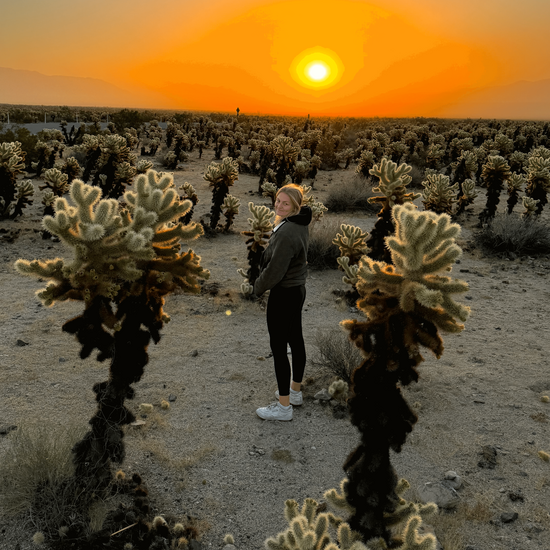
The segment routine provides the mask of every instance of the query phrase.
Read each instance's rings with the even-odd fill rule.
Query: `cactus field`
[[[205,549],[224,549],[224,536],[230,533],[238,550],[261,550],[266,540],[287,529],[285,500],[324,499],[324,492],[340,486],[346,461],[361,437],[341,403],[314,398],[336,378],[317,363],[316,337],[320,331],[347,334],[352,321],[365,322],[366,315],[356,301],[365,284],[356,274],[391,261],[386,239],[395,229],[391,212],[431,211],[427,217],[448,216],[459,227],[451,275],[463,281],[457,300],[447,307],[465,321],[463,330],[444,332],[440,358],[423,348],[418,381],[402,385],[401,391],[418,420],[399,452],[391,451],[392,465],[411,486],[406,497],[415,499],[426,482],[438,483],[452,470],[463,480],[454,507],[424,520],[425,532],[433,532],[445,550],[547,548],[550,525],[550,415],[550,255],[550,130],[548,122],[458,121],[379,119],[372,121],[254,117],[198,114],[122,130],[84,123],[82,132],[46,132],[32,151],[0,141],[0,483],[15,432],[36,426],[44,438],[54,439],[64,428],[86,430],[105,385],[119,380],[85,345],[101,347],[73,325],[88,308],[96,298],[109,306],[109,329],[117,335],[123,304],[142,291],[156,317],[136,324],[136,334],[150,331],[147,363],[119,393],[134,421],[116,427],[124,437],[124,458],[118,466],[129,478],[137,472],[147,487],[151,517],[161,516],[171,525],[187,521],[188,536]],[[311,241],[323,226],[336,225],[334,247],[350,258],[327,269],[309,269],[303,322],[308,361],[303,389],[305,405],[295,408],[292,422],[266,422],[256,416],[255,409],[273,402],[276,388],[265,316],[265,300],[252,297],[248,277],[257,277],[257,261],[271,228],[272,193],[287,181],[304,184],[315,218],[310,228]],[[478,233],[512,219],[538,225],[549,240],[532,248],[487,249]],[[0,550],[36,548],[33,535],[40,530],[24,512],[10,516],[0,510]],[[332,194],[352,185],[368,188],[370,206],[335,212],[325,208]],[[96,242],[97,271],[85,271],[89,255],[82,243]],[[139,272],[154,274],[137,290]],[[124,284],[109,277],[109,270],[124,273]],[[21,275],[21,258],[36,278]],[[64,541],[57,532],[45,534],[47,540]],[[142,243],[152,238],[157,257]],[[117,246],[118,264],[106,259]],[[133,361],[135,349],[121,348]],[[148,212],[140,214],[139,205],[148,204]],[[113,533],[109,548],[118,547]],[[92,213],[93,200],[103,199]],[[519,514],[508,523],[506,513]],[[63,257],[64,265],[49,261]]]

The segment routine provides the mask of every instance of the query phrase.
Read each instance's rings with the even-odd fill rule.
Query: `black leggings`
[[[302,321],[301,316],[306,294],[305,285],[286,288],[277,286],[270,290],[267,307],[267,322],[270,339],[270,345],[274,360],[275,372],[280,396],[288,396],[291,379],[291,369],[287,353],[287,343],[290,347],[292,355],[292,380],[298,383],[302,383],[306,361],[306,354],[302,330]]]

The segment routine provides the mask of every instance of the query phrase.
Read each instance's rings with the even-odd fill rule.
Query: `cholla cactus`
[[[69,187],[68,184],[68,176],[59,170],[55,168],[47,169],[43,174],[43,178],[45,183],[43,186],[39,186],[39,189],[42,190],[48,188],[57,196],[61,196],[67,192]]]
[[[253,294],[253,286],[260,272],[260,264],[261,256],[267,245],[271,230],[273,229],[272,223],[276,214],[267,207],[262,205],[256,206],[250,201],[248,207],[252,217],[247,219],[252,229],[241,233],[248,238],[246,241],[248,252],[248,259],[249,267],[247,271],[239,270],[239,273],[246,279],[240,289],[245,296]]]
[[[186,182],[179,188],[182,192],[182,199],[191,201],[192,205],[191,207],[179,221],[184,225],[190,224],[194,210],[194,208],[199,201],[199,199],[195,189],[192,185]]]
[[[235,197],[231,195],[227,195],[224,200],[222,207],[223,213],[226,219],[226,222],[224,226],[224,231],[228,232],[230,228],[233,223],[235,216],[238,214],[240,205],[240,200]]]
[[[547,204],[548,200],[547,196],[550,191],[550,151],[547,157],[541,156],[530,156],[528,163],[528,167],[526,193],[528,197],[539,201],[537,204],[536,214],[539,215],[542,213],[543,207]]]
[[[369,234],[365,232],[360,228],[356,226],[345,224],[341,224],[340,229],[342,233],[338,233],[331,243],[335,244],[339,248],[341,257],[348,257],[350,265],[354,265],[358,263],[360,258],[368,252],[368,247],[365,240]]]
[[[379,178],[379,183],[377,187],[373,187],[373,191],[381,193],[382,196],[371,197],[368,202],[381,204],[381,209],[378,214],[378,219],[366,244],[370,249],[369,255],[375,259],[389,261],[389,252],[384,245],[384,238],[392,233],[394,229],[391,214],[392,207],[397,204],[401,204],[415,200],[421,194],[411,193],[406,193],[406,187],[412,179],[408,174],[413,168],[406,164],[399,165],[383,157],[379,165],[375,165],[370,171],[370,174]]]
[[[229,157],[225,157],[220,164],[213,162],[209,165],[203,177],[209,183],[212,190],[212,203],[210,221],[210,229],[215,231],[218,224],[221,212],[221,208],[225,198],[229,191],[229,187],[233,185],[238,178],[238,163]]]
[[[359,264],[350,264],[350,258],[346,256],[340,256],[337,260],[339,267],[345,273],[341,280],[346,284],[350,284],[353,288],[352,294],[347,301],[354,303],[358,297],[356,286],[358,280],[357,273],[359,268]]]
[[[470,309],[452,300],[452,295],[468,291],[467,283],[447,276],[462,251],[455,243],[461,227],[451,223],[448,215],[429,212],[418,212],[411,203],[395,206],[392,211],[396,234],[386,239],[393,265],[364,256],[360,259],[357,288],[362,298],[356,304],[366,313],[367,321],[348,320],[341,323],[365,355],[365,360],[352,374],[352,396],[348,401],[352,423],[361,431],[361,443],[344,464],[349,480],[346,489],[346,501],[355,509],[348,523],[352,529],[360,532],[364,541],[381,536],[388,544],[391,540],[389,515],[394,514],[398,508],[397,479],[390,461],[389,449],[399,452],[418,418],[405,402],[399,388],[419,379],[416,368],[421,362],[420,346],[425,346],[439,358],[443,351],[443,342],[437,331],[461,332]]]
[[[441,144],[437,143],[433,143],[428,146],[426,153],[426,167],[429,168],[436,169],[445,154],[445,149]]]
[[[508,183],[508,189],[507,189],[509,197],[507,203],[507,210],[508,214],[511,214],[515,205],[516,205],[519,199],[519,194],[526,182],[524,176],[520,174],[515,173],[510,176]]]
[[[75,178],[79,177],[81,171],[81,167],[75,157],[69,157],[64,161],[57,161],[54,167],[55,168],[59,169],[62,173],[67,175],[67,185],[70,185]]]
[[[314,201],[310,206],[312,211],[312,221],[316,222],[320,220],[324,214],[328,211],[328,208],[322,203],[318,201]]]
[[[358,161],[358,164],[355,170],[355,172],[368,179],[371,170],[374,166],[376,158],[372,151],[362,151]]]
[[[180,240],[192,240],[202,234],[202,226],[195,224],[186,227],[171,224],[190,207],[189,201],[180,202],[170,175],[149,172],[137,178],[133,190],[125,193],[126,210],[121,210],[120,203],[114,199],[101,199],[101,189],[75,179],[70,189],[71,204],[64,198],[56,198],[55,215],[44,217],[43,226],[72,250],[71,259],[19,260],[14,264],[19,273],[48,280],[47,286],[36,294],[46,306],[65,300],[83,300],[85,307],[84,313],[63,324],[63,331],[76,335],[81,347],[80,358],[87,358],[96,347],[99,361],[111,359],[109,380],[94,386],[99,409],[90,421],[91,431],[73,448],[77,488],[74,492],[86,500],[89,487],[96,492],[108,486],[111,479],[111,462],[120,463],[124,459],[123,425],[131,423],[136,417],[124,406],[125,399],[133,396],[132,383],[139,381],[148,362],[147,348],[151,338],[158,344],[161,326],[170,319],[163,311],[164,297],[177,289],[187,292],[199,292],[198,278],[206,278],[210,274],[200,266],[200,258],[191,250],[180,254]]]
[[[443,213],[452,214],[453,206],[456,201],[455,196],[459,186],[457,182],[451,186],[449,177],[441,174],[435,175],[428,175],[426,180],[422,182],[424,189],[422,201],[425,208],[439,214]]]
[[[330,512],[320,512],[320,504],[312,498],[306,498],[301,509],[295,500],[286,500],[284,514],[290,528],[265,541],[266,550],[308,550],[315,549],[338,550],[388,550],[388,546],[383,538],[377,537],[366,540],[362,538],[360,533],[354,530],[341,518]],[[423,519],[433,515],[437,510],[436,504],[420,505],[405,501],[400,495],[409,488],[408,482],[402,478],[396,486],[399,503],[395,513],[389,519],[397,531],[401,526],[402,532],[391,547],[403,550],[435,550],[436,544],[435,537],[430,534],[422,536],[417,533]],[[349,511],[353,509],[346,500],[346,479],[341,483],[341,493],[333,489],[325,492],[324,497],[326,501],[335,507]]]
[[[458,203],[456,212],[455,217],[459,215],[464,211],[466,207],[473,203],[478,194],[476,190],[475,182],[471,179],[467,179],[462,182],[462,194],[458,198]]]
[[[295,162],[294,175],[294,180],[296,184],[301,184],[304,178],[306,178],[311,169],[311,165],[309,161],[305,160]]]
[[[511,174],[508,163],[503,157],[496,155],[491,155],[487,158],[487,162],[483,165],[482,176],[487,186],[487,199],[485,209],[479,215],[480,225],[488,222],[494,218],[500,198],[500,193],[506,181],[510,178]]]
[[[22,151],[20,142],[6,142],[0,144],[0,220],[9,217],[13,217],[17,191],[17,176],[23,173],[25,166],[25,152]]]
[[[137,174],[143,174],[147,172],[149,170],[153,168],[153,164],[150,160],[144,159],[142,159],[137,162],[135,169]]]
[[[522,218],[526,219],[527,218],[531,218],[535,216],[537,212],[537,208],[539,200],[524,196],[522,199],[522,203],[525,210],[522,214]]]
[[[34,188],[31,180],[24,180],[16,183],[16,190],[14,200],[11,206],[12,211],[10,217],[14,218],[23,214],[23,208],[33,203],[32,198],[34,195]]]
[[[271,199],[272,205],[273,206],[274,206],[278,189],[276,185],[275,184],[268,181],[261,186],[262,191],[262,195]]]

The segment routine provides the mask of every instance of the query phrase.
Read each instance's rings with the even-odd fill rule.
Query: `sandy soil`
[[[328,383],[327,374],[308,366],[305,402],[289,423],[264,422],[255,415],[255,409],[272,401],[276,387],[262,305],[240,299],[238,267],[246,267],[246,248],[240,232],[247,228],[247,201],[268,204],[266,200],[250,193],[257,191],[258,177],[241,174],[232,191],[243,204],[233,232],[208,239],[203,237],[191,245],[212,274],[207,286],[217,294],[169,296],[166,309],[173,319],[163,330],[161,343],[149,346],[150,359],[131,406],[136,410],[141,402],[156,405],[143,428],[128,430],[125,472],[139,471],[147,482],[157,514],[192,515],[202,520],[204,548],[223,548],[223,534],[231,532],[239,549],[263,549],[263,541],[287,526],[282,513],[284,499],[322,498],[324,491],[337,485],[343,476],[342,464],[357,442],[357,433],[348,420],[334,418],[331,407],[314,402],[313,395]],[[440,361],[426,354],[419,383],[406,390],[407,396],[420,418],[402,453],[393,457],[397,471],[415,487],[442,480],[446,471],[455,470],[463,479],[457,513],[444,513],[432,524],[445,549],[548,549],[550,465],[539,458],[538,450],[550,451],[548,423],[550,407],[539,399],[550,392],[549,356],[550,352],[550,258],[508,260],[485,258],[471,244],[472,230],[484,200],[482,195],[465,223],[461,243],[467,251],[452,272],[470,283],[470,290],[462,300],[473,308],[464,333],[444,336],[446,349]],[[1,222],[0,249],[1,328],[0,353],[0,428],[38,421],[49,434],[70,421],[84,426],[95,410],[92,384],[105,379],[107,366],[92,359],[79,361],[77,343],[60,326],[83,308],[80,303],[59,304],[44,309],[33,295],[41,283],[15,274],[12,263],[19,257],[30,259],[67,255],[62,244],[40,239],[41,195],[38,191],[34,204],[19,220]],[[309,272],[303,328],[310,358],[317,352],[314,343],[317,330],[339,330],[340,320],[362,316],[337,302],[333,290],[344,288],[339,271]],[[174,175],[177,186],[187,181],[194,185],[200,198],[194,220],[210,211],[211,193],[201,176],[214,155],[208,150],[200,161],[197,153]],[[0,519],[0,549],[31,548],[32,530],[16,529],[14,519]],[[323,202],[330,187],[354,176],[352,171],[319,172],[314,194]],[[330,216],[370,231],[376,218],[358,213]],[[479,467],[483,446],[495,447],[498,461],[493,469]],[[518,512],[518,520],[503,524],[501,513]],[[175,396],[168,411],[160,410],[160,401]],[[0,454],[9,438],[0,435]],[[12,244],[5,238],[15,231],[19,234]]]

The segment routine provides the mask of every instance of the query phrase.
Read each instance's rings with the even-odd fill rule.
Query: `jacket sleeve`
[[[270,258],[268,262],[255,282],[254,287],[254,292],[257,296],[261,296],[264,292],[271,289],[281,281],[287,272],[294,253],[292,242],[281,230],[281,233],[268,245],[273,247]]]

